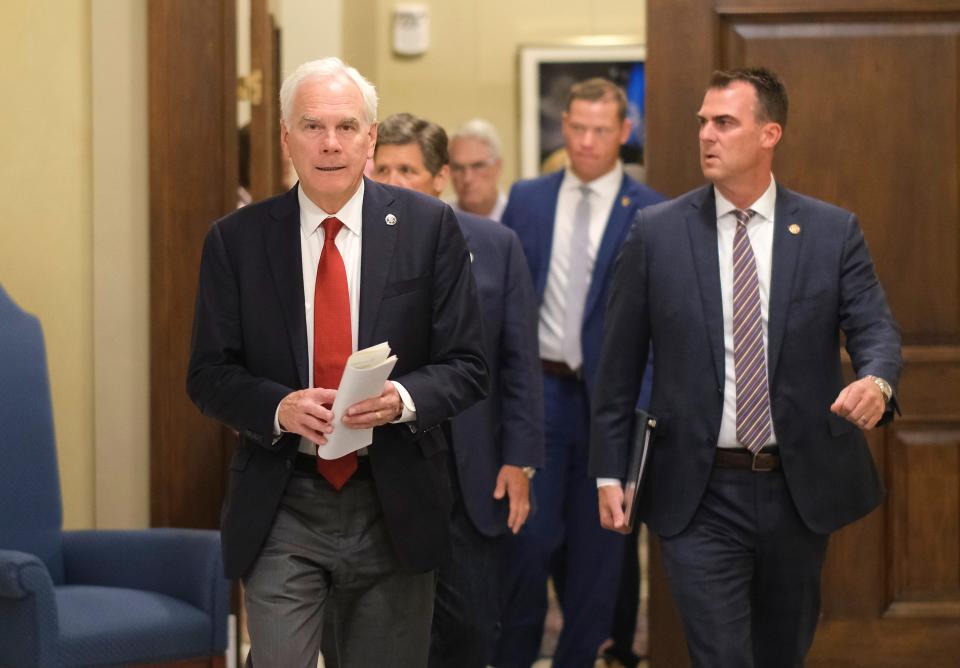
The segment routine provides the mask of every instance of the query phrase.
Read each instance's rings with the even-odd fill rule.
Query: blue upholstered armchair
[[[63,531],[59,481],[43,335],[38,319],[20,309],[0,286],[0,666],[11,668],[127,665],[201,659],[196,665],[222,665],[227,639],[229,582],[223,578],[217,532],[166,528],[135,531]]]

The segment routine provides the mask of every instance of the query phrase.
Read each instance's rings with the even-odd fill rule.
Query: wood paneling
[[[251,185],[250,191],[254,201],[278,194],[282,189],[280,175],[282,171],[279,138],[280,133],[279,126],[280,113],[278,97],[280,83],[279,52],[279,34],[272,16],[269,12],[267,0],[251,0],[251,69],[262,74],[262,94],[260,100],[251,105],[250,135],[251,139],[250,173]]]
[[[869,434],[868,441],[889,494],[883,507],[832,536],[823,576],[823,616],[808,663],[813,666],[954,666],[960,651],[960,133],[960,3],[955,0],[648,0],[647,175],[651,186],[673,197],[703,183],[698,164],[696,113],[712,70],[761,64],[776,70],[786,82],[791,100],[790,117],[774,168],[779,183],[857,212],[894,314],[903,330],[905,366],[897,394],[904,414],[892,426]],[[655,553],[652,560],[651,607],[651,666],[688,666],[675,609]]]
[[[151,0],[149,7],[150,226],[151,520],[153,526],[217,527],[224,490],[224,475],[227,465],[221,426],[202,416],[186,395],[185,385],[201,244],[211,223],[235,207],[237,186],[236,78],[235,3],[231,1]]]

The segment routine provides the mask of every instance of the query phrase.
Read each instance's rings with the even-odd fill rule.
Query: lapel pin
[[[397,219],[395,215],[391,213],[392,214],[388,214],[385,218],[385,223],[389,226],[393,226],[397,224]]]
[[[474,260],[474,254],[471,252],[469,252],[469,258],[471,262],[471,264]]]
[[[621,200],[621,205],[624,207],[628,207],[631,203],[631,199],[627,196],[623,196]]]
[[[798,235],[799,234],[801,229],[799,225],[797,224],[791,224],[788,228],[789,232],[794,235]]]

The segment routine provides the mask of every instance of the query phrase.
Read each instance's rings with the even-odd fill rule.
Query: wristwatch
[[[885,403],[889,402],[893,395],[893,390],[890,384],[883,379],[875,376],[868,376],[879,388],[883,395]]]
[[[536,469],[531,466],[522,467],[522,471],[528,480],[532,480],[536,473]]]

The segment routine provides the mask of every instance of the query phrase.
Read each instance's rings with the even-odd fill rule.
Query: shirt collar
[[[762,195],[751,205],[745,208],[753,210],[758,217],[768,221],[773,221],[776,201],[776,183],[773,175],[771,173],[770,183]],[[715,186],[714,188],[716,212],[718,221],[722,217],[733,212],[737,207],[724,197]]]
[[[581,185],[588,185],[593,193],[601,197],[614,198],[620,187],[623,176],[623,167],[621,161],[618,160],[612,170],[592,181],[586,183],[580,180],[569,167],[565,171],[563,182],[561,187],[565,190],[578,190]]]
[[[334,216],[342,222],[344,227],[359,237],[362,230],[362,206],[364,191],[364,182],[362,178],[359,185],[354,194],[338,212],[326,212],[318,206],[304,193],[302,188],[298,187],[298,199],[300,207],[300,218],[302,230],[305,236],[315,233],[326,218]]]

